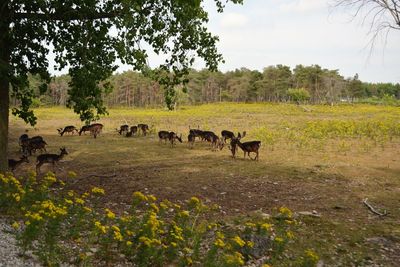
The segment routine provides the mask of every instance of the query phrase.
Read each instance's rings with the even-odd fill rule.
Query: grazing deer
[[[163,139],[165,144],[168,139],[169,141],[170,136],[170,132],[166,131],[159,131],[158,133],[159,139],[159,143],[163,142],[162,141]]]
[[[224,146],[224,141],[223,143],[222,138],[220,138],[215,134],[211,132],[206,132],[206,134],[203,133],[203,137],[206,141],[211,143],[212,148],[215,152],[219,147],[219,151],[220,149],[221,151]]]
[[[138,132],[138,127],[136,126],[131,126],[130,129],[130,131],[126,133],[126,137],[131,137],[136,133]]]
[[[192,149],[194,147],[195,137],[195,136],[191,131],[188,136],[188,143],[190,148]]]
[[[172,132],[169,132],[169,140],[171,144],[171,147],[173,147],[175,143],[175,140],[178,140],[181,144],[182,142],[182,133],[179,137],[176,133]]]
[[[202,139],[202,135],[203,131],[199,129],[199,125],[197,129],[191,129],[189,124],[189,134],[192,134],[195,138],[198,137],[200,139]]]
[[[249,158],[254,160],[258,160],[259,156],[259,149],[261,145],[261,141],[253,141],[241,143],[240,140],[241,139],[240,134],[240,132],[237,138],[235,138],[231,139],[231,150],[233,158],[235,158],[236,150],[236,146],[240,147],[243,150],[244,154],[244,158],[246,157],[246,153],[248,154]],[[256,155],[254,159],[250,157],[250,152],[256,153]]]
[[[127,131],[128,133],[129,125],[121,125],[119,130],[117,129],[116,129],[119,134],[122,135],[124,132],[126,135]]]
[[[82,131],[85,135],[86,131],[90,131],[90,129],[91,125],[86,125],[82,126],[79,132],[80,137],[82,133]]]
[[[146,124],[139,124],[137,125],[138,129],[140,129],[143,135],[146,136],[148,131],[149,131],[149,126]]]
[[[20,165],[25,162],[28,163],[29,163],[28,157],[25,155],[23,155],[19,160],[9,159],[8,160],[8,165],[9,171],[10,169],[13,173],[15,169]]]
[[[55,164],[59,161],[66,155],[68,155],[68,153],[65,148],[65,147],[62,148],[60,148],[60,152],[61,151],[59,155],[57,154],[44,154],[40,155],[37,157],[36,172],[38,173],[40,172],[40,168],[43,164],[48,163],[52,163],[54,169]]]
[[[214,132],[210,131],[202,131],[201,135],[201,139],[202,141],[206,141],[211,142],[214,135],[215,136],[217,135]]]
[[[221,135],[224,142],[225,144],[226,142],[227,138],[228,139],[232,140],[232,138],[235,138],[235,134],[232,132],[227,130],[223,130],[222,132],[221,130]],[[243,138],[246,135],[246,131],[244,131],[241,137]],[[239,134],[238,135],[239,137]]]
[[[25,151],[26,152],[30,155],[32,155],[32,152],[36,153],[36,150],[40,149],[43,153],[43,151],[46,152],[46,147],[47,143],[42,139],[34,139],[30,138]]]
[[[62,136],[63,136],[64,133],[72,133],[72,136],[76,130],[76,133],[79,133],[78,129],[74,126],[66,126],[64,129],[62,128],[57,129],[61,137]]]

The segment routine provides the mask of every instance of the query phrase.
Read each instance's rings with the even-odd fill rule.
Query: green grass
[[[58,176],[64,177],[69,169],[78,173],[78,178],[66,186],[82,192],[92,186],[103,186],[109,194],[105,205],[125,205],[133,191],[142,191],[179,202],[196,195],[207,202],[219,204],[222,208],[221,216],[246,215],[257,213],[271,213],[275,207],[286,206],[295,211],[317,211],[322,217],[301,217],[296,243],[290,244],[294,253],[300,253],[307,248],[313,248],[321,255],[324,262],[333,266],[367,265],[372,262],[386,266],[398,266],[400,262],[400,232],[398,226],[400,220],[399,197],[400,182],[399,141],[400,109],[395,107],[367,105],[317,106],[300,106],[288,104],[252,104],[224,103],[196,106],[185,106],[174,112],[158,109],[131,109],[121,108],[109,110],[110,115],[100,120],[105,126],[104,133],[95,140],[89,136],[58,136],[56,129],[68,125],[83,125],[72,111],[58,107],[37,109],[38,125],[34,129],[11,117],[10,144],[10,157],[19,157],[17,138],[27,129],[30,135],[43,135],[48,143],[48,152],[57,152],[60,146],[66,146],[69,154],[60,165],[64,170],[55,169]],[[232,159],[227,148],[213,153],[208,144],[196,142],[194,149],[189,149],[186,143],[189,126],[212,130],[219,134],[221,130],[247,131],[246,141],[260,139],[262,143],[259,162],[244,160],[240,150],[237,159]],[[130,124],[146,123],[153,126],[153,134],[146,137],[123,138],[114,129],[125,123]],[[169,130],[183,134],[184,144],[178,143],[175,148],[159,143],[155,133],[159,130]],[[371,122],[383,122],[375,125],[360,135],[336,135],[351,121],[356,127]],[[385,209],[391,213],[382,219],[372,215],[361,202],[365,197],[377,208]],[[19,173],[35,168],[31,162],[22,168]],[[306,128],[308,122],[315,123],[319,127]],[[375,237],[383,237],[384,242],[375,242]],[[43,171],[52,170],[51,166],[43,166]],[[107,177],[95,177],[96,173]],[[334,121],[338,126],[332,127]]]

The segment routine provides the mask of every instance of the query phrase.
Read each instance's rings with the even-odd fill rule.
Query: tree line
[[[188,83],[184,86],[176,86],[172,101],[176,105],[209,103],[226,101],[235,102],[276,102],[301,101],[315,104],[322,103],[332,104],[344,101],[349,102],[372,97],[378,98],[389,97],[400,100],[400,83],[369,83],[360,81],[357,74],[350,78],[346,78],[339,74],[339,70],[331,70],[322,68],[318,65],[304,66],[299,64],[292,70],[289,66],[281,65],[265,67],[262,72],[245,68],[238,69],[224,73],[205,70],[190,70],[188,77]],[[102,96],[104,103],[110,107],[118,106],[135,107],[148,107],[163,106],[165,102],[165,91],[160,84],[148,77],[134,71],[128,71],[115,74],[107,81],[111,83],[113,89],[105,90]],[[30,84],[33,88],[36,96],[34,105],[66,105],[68,100],[68,94],[70,79],[68,75],[53,77],[46,94],[39,95],[40,79],[35,76],[30,76]],[[13,103],[17,104],[15,98]]]

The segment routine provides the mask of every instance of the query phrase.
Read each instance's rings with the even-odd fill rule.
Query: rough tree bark
[[[6,5],[0,9],[0,17],[3,17],[0,21],[0,66],[3,66],[0,70],[0,173],[6,171],[8,167],[7,153],[8,151],[8,137],[9,103],[9,83],[8,76],[10,60],[9,37],[9,13]]]

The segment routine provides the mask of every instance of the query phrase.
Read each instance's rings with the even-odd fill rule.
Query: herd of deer
[[[245,130],[242,134],[238,133],[237,137],[233,132],[226,130],[221,131],[221,138],[212,131],[199,130],[199,125],[197,129],[191,129],[189,125],[188,143],[190,148],[193,148],[196,138],[202,141],[210,142],[213,150],[222,150],[225,145],[227,140],[230,139],[230,149],[233,157],[235,157],[238,147],[242,149],[244,153],[244,157],[246,157],[246,152],[249,158],[254,160],[258,160],[259,156],[259,149],[261,145],[261,141],[254,141],[246,142],[242,143],[241,140],[246,134]],[[160,144],[163,139],[166,144],[167,140],[171,143],[171,147],[173,147],[175,143],[175,139],[182,143],[182,133],[179,137],[175,132],[163,131],[159,131],[158,133]],[[250,157],[250,151],[256,154],[254,159]]]
[[[230,140],[230,144],[229,148],[234,159],[239,146],[242,149],[246,158],[246,153],[250,159],[258,160],[259,156],[259,149],[261,145],[260,141],[241,142],[241,139],[246,136],[246,132],[240,133],[236,136],[233,132],[227,130],[223,130],[220,137],[211,131],[200,130],[199,127],[196,129],[191,129],[189,125],[188,143],[190,148],[193,148],[196,138],[211,143],[212,149],[214,150],[222,150],[228,140]],[[9,169],[14,172],[17,167],[23,163],[29,163],[28,157],[30,156],[38,150],[46,153],[38,156],[37,155],[36,170],[38,174],[40,171],[40,167],[46,163],[50,163],[54,165],[64,157],[68,153],[64,147],[60,148],[60,154],[51,154],[47,153],[46,149],[47,144],[41,136],[36,136],[29,138],[28,134],[22,134],[19,139],[19,144],[23,155],[19,160],[9,159],[8,161]],[[79,130],[74,126],[65,126],[67,127],[57,129],[61,137],[66,133],[74,134],[75,132],[80,135],[89,131],[91,135],[95,138],[100,134],[103,128],[102,124],[97,123],[84,126]],[[128,137],[141,134],[145,137],[149,132],[149,126],[146,124],[140,124],[130,127],[126,124],[120,126],[120,129],[116,129],[119,134]],[[179,135],[174,132],[166,131],[158,131],[159,143],[169,141],[172,147],[174,147],[176,140],[182,143],[182,134]],[[251,158],[250,153],[252,152],[256,154],[255,158]]]

